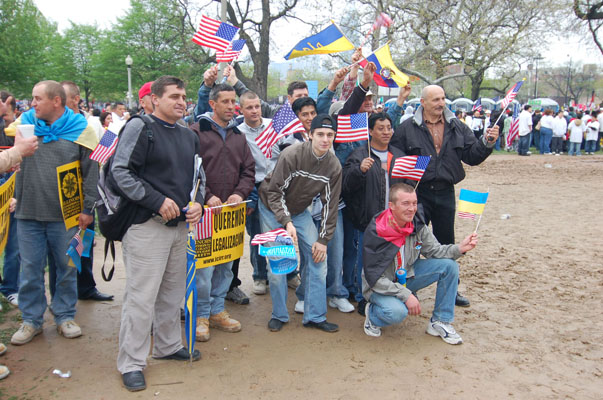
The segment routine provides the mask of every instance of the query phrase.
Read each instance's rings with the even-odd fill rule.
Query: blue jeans
[[[529,150],[530,133],[519,137],[518,154],[523,155],[527,154]]]
[[[358,241],[358,234],[351,221],[344,217],[343,222],[343,284],[351,295],[352,293],[355,298],[362,297],[362,294],[358,292],[357,285],[357,280],[359,277],[356,273]]]
[[[0,292],[5,296],[17,293],[19,289],[19,273],[21,260],[19,250],[17,231],[17,221],[14,216],[14,212],[10,214],[10,218],[8,236],[6,246],[4,252],[4,262],[2,278],[2,283],[0,286]]]
[[[326,280],[327,292],[328,297],[348,298],[349,292],[343,284],[343,247],[344,233],[342,212],[339,210],[336,228],[333,238],[329,242],[327,248],[327,276]],[[314,220],[315,224],[318,230],[321,222]]]
[[[531,133],[532,140],[531,142],[538,151],[541,152],[540,143],[540,132],[541,131],[533,129]]]
[[[496,141],[495,144],[495,150],[500,151],[501,149],[500,144],[501,140],[500,136],[499,136]]]
[[[540,129],[540,140],[539,149],[541,154],[549,153],[551,152],[550,145],[552,138],[553,133],[552,129],[544,127]]]
[[[459,266],[453,259],[420,259],[415,262],[414,267],[415,276],[407,279],[407,288],[414,292],[426,287],[437,281],[435,304],[432,316],[433,320],[437,320],[448,323],[454,322],[454,315],[455,299],[457,294]],[[369,313],[371,322],[378,327],[382,327],[400,323],[408,316],[408,310],[405,304],[399,299],[393,296],[382,295],[377,293],[371,293],[370,300]]]
[[[47,300],[45,295],[44,278],[47,253],[51,253],[55,261],[56,267],[56,281],[54,290],[55,294],[52,298],[50,308],[55,318],[57,325],[74,318],[76,312],[77,294],[77,272],[75,267],[69,267],[66,252],[70,241],[77,231],[77,227],[72,228],[66,232],[64,222],[43,222],[32,220],[18,219],[18,231],[19,247],[21,255],[21,266],[19,296],[19,308],[21,309],[23,322],[36,328],[42,328],[44,313],[47,307]]]
[[[267,280],[267,266],[266,259],[258,254],[258,245],[251,245],[251,239],[257,234],[261,233],[260,219],[259,212],[256,208],[254,212],[247,216],[246,223],[246,228],[247,232],[250,237],[250,242],[249,246],[250,252],[250,261],[253,267],[253,274],[252,276],[254,281],[260,280],[265,281]]]
[[[587,140],[585,146],[585,152],[595,152],[596,150],[596,140]]]
[[[311,214],[307,209],[298,214],[290,216],[297,232],[298,244],[301,253],[305,255],[305,267],[301,274],[302,283],[304,288],[304,313],[302,323],[326,321],[327,306],[326,301],[326,287],[327,261],[315,263],[312,258],[312,246],[318,239],[318,233]],[[270,269],[268,273],[270,292],[273,305],[271,318],[277,319],[283,322],[288,322],[289,318],[287,307],[287,275],[273,274]],[[274,214],[260,200],[259,207],[262,230],[266,232],[283,226],[276,219]]]
[[[356,292],[355,297],[356,301],[360,302],[363,298],[362,291],[362,283],[363,261],[363,240],[364,232],[357,230],[358,244],[357,250],[356,275]]]
[[[574,142],[570,142],[568,153],[568,155],[581,155],[581,150],[580,152],[581,144],[582,143]]]
[[[212,315],[218,314],[224,310],[224,304],[225,298],[233,278],[232,267],[233,261],[200,269],[197,269],[195,275],[197,291],[197,317],[208,318]]]

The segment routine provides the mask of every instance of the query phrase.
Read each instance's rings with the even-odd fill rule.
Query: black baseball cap
[[[312,120],[311,127],[310,131],[312,132],[318,128],[327,128],[331,129],[336,132],[337,130],[337,125],[336,120],[327,114],[319,114]]]

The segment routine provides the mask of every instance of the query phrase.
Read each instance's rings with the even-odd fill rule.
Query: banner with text
[[[241,204],[233,207],[224,207],[219,214],[213,214],[212,236],[201,240],[196,240],[196,269],[218,265],[235,260],[243,256],[246,216],[246,204]],[[205,208],[206,215],[211,211]]]
[[[79,216],[83,209],[82,173],[81,175],[80,160],[57,167],[57,179],[60,204],[66,229],[68,230],[73,227],[78,226],[79,222]]]
[[[9,231],[10,214],[9,207],[11,198],[14,196],[15,180],[16,173],[12,175],[5,183],[0,186],[0,254],[2,254],[6,245],[8,237]]]

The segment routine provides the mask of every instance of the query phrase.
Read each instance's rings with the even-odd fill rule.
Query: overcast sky
[[[58,23],[59,30],[63,31],[70,26],[69,21],[80,24],[92,24],[97,23],[100,28],[108,28],[115,22],[117,17],[125,14],[129,6],[129,0],[104,0],[100,1],[80,0],[34,0],[41,12],[49,19]],[[549,48],[537,48],[545,59],[544,64],[560,65],[566,63],[570,54],[573,62],[592,63],[603,65],[603,55],[587,40],[588,44],[580,44],[577,37],[565,38],[552,38],[546,38],[549,42]],[[284,35],[290,43],[278,43],[280,51],[285,53],[297,43],[301,38],[294,38],[290,35]]]

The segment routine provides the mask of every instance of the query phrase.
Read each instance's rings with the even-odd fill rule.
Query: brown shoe
[[[196,337],[196,341],[205,342],[209,340],[210,339],[209,324],[209,320],[206,318],[199,318],[201,317],[197,318]]]
[[[220,313],[210,316],[209,321],[210,327],[215,328],[227,332],[239,332],[241,329],[241,325],[239,321],[232,319],[226,310],[225,310]]]

